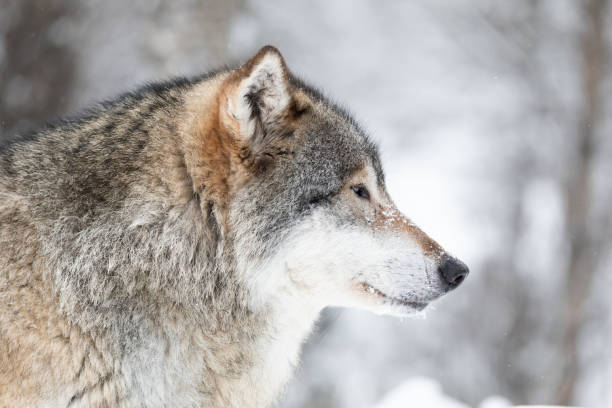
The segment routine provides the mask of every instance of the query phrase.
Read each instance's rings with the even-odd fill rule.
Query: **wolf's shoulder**
[[[91,129],[91,125],[100,124],[104,130],[112,130],[114,126],[140,116],[145,118],[157,109],[163,109],[181,102],[182,96],[196,83],[207,79],[219,71],[212,71],[204,74],[192,77],[179,76],[164,80],[145,83],[135,88],[121,93],[114,97],[100,101],[76,112],[52,119],[33,129],[23,132],[11,134],[0,135],[0,156],[6,155],[21,146],[30,144],[37,141],[46,136],[52,137],[57,142],[75,132],[85,129]]]

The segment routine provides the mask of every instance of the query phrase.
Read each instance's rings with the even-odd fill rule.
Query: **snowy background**
[[[304,350],[303,362],[278,407],[397,407],[399,397],[405,406],[497,408],[513,404],[572,404],[596,408],[612,407],[612,255],[612,118],[611,97],[612,5],[606,0],[416,0],[412,1],[352,0],[283,1],[279,0],[155,1],[0,0],[0,122],[2,138],[30,129],[45,120],[74,111],[142,83],[171,76],[194,74],[248,58],[263,44],[279,47],[291,69],[350,110],[381,145],[389,190],[400,208],[440,243],[471,266],[471,276],[461,288],[431,307],[423,318],[402,321],[351,310],[326,310]]]

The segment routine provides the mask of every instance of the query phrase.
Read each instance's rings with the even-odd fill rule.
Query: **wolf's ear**
[[[262,143],[268,133],[272,133],[280,127],[291,100],[288,79],[288,73],[283,57],[277,49],[271,46],[265,46],[256,55],[234,73],[220,103],[221,107],[222,119],[238,139],[248,143],[253,148]]]

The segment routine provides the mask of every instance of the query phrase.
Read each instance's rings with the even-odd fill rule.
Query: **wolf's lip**
[[[371,285],[367,283],[363,282],[361,285],[366,292],[375,295],[384,299],[391,302],[392,305],[398,305],[407,306],[418,311],[423,310],[428,304],[428,302],[420,302],[410,301],[405,299],[392,297],[387,295],[378,289]]]
[[[404,306],[408,306],[413,309],[417,311],[421,311],[427,307],[429,303],[419,302],[410,302],[397,299],[393,298],[391,298],[393,304],[399,303],[400,304]]]

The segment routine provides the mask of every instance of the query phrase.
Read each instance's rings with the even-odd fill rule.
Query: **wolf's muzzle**
[[[450,289],[453,289],[460,285],[465,279],[469,273],[469,270],[466,264],[459,260],[453,257],[445,256],[441,260],[438,270],[444,281],[449,285]]]

